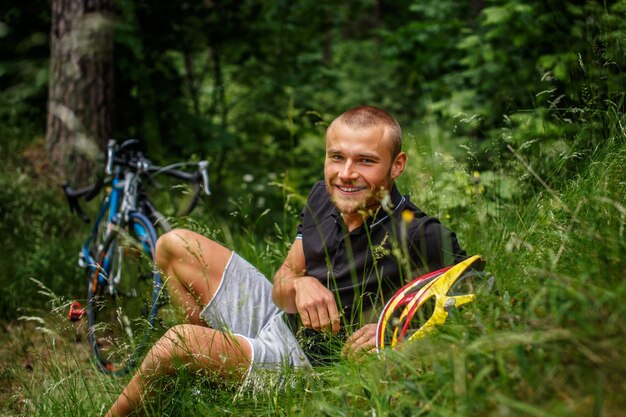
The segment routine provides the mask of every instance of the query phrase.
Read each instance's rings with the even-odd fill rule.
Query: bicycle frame
[[[97,237],[101,222],[105,221],[104,217],[108,210],[106,233],[103,241],[110,239],[114,228],[121,227],[130,220],[130,213],[136,211],[139,188],[139,175],[132,173],[127,173],[125,179],[113,178],[111,185],[111,191],[105,198],[101,206],[88,238],[82,248],[79,263],[83,268],[89,268],[93,274],[98,270],[98,279],[92,285],[101,284],[108,282],[109,292],[114,292],[114,282],[107,278],[110,276],[112,254],[106,253],[103,259],[99,262],[93,257],[97,254],[90,252],[90,245]],[[148,232],[139,223],[133,223],[134,231],[139,238],[146,252],[152,251],[147,242]],[[96,252],[101,248],[95,248]]]

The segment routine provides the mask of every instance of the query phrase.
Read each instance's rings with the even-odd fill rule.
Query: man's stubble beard
[[[373,190],[369,188],[365,197],[359,200],[355,200],[338,196],[334,193],[330,193],[330,187],[333,187],[327,182],[326,184],[328,194],[329,193],[331,201],[342,215],[352,215],[360,212],[364,214],[369,211],[373,211],[380,206],[381,202],[386,195],[389,194],[392,184],[390,175],[388,175],[384,185],[380,186]]]

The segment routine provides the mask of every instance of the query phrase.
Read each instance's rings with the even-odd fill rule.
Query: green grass
[[[404,350],[340,363],[305,374],[269,375],[247,390],[183,372],[163,381],[164,387],[146,407],[149,415],[193,416],[222,415],[453,416],[473,415],[488,416],[619,416],[626,410],[625,303],[626,238],[626,142],[620,124],[624,116],[616,114],[610,136],[589,152],[589,157],[575,175],[560,179],[541,177],[546,187],[532,174],[534,159],[511,157],[507,170],[502,167],[477,175],[451,153],[453,137],[436,144],[431,138],[442,132],[425,133],[417,145],[409,145],[409,154],[419,161],[406,173],[402,186],[410,192],[418,206],[439,217],[457,231],[468,252],[482,254],[488,261],[488,271],[496,276],[496,291],[457,311],[438,332],[416,342]],[[64,318],[70,296],[52,297],[43,309],[23,313],[38,318],[10,325],[2,338],[2,415],[83,416],[101,415],[126,385],[127,378],[112,379],[98,373],[89,358],[82,336],[85,329],[75,329]],[[239,206],[233,217],[246,220],[250,228],[221,225],[206,217],[180,223],[229,244],[271,277],[294,237],[286,225],[260,239],[252,227],[259,220],[247,218]]]

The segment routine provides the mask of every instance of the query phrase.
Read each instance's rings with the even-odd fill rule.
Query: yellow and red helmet
[[[400,342],[412,340],[423,336],[437,326],[445,323],[451,308],[458,307],[474,300],[478,291],[491,290],[495,278],[482,272],[485,262],[480,256],[473,256],[453,266],[434,271],[419,277],[402,287],[386,304],[380,316],[377,327],[376,348],[379,350],[387,347],[396,348]]]

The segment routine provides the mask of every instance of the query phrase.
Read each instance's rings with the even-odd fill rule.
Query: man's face
[[[361,210],[377,208],[384,194],[390,190],[393,179],[399,176],[403,170],[406,162],[406,154],[400,153],[392,162],[391,155],[391,143],[384,126],[374,126],[358,129],[353,129],[339,122],[334,124],[328,131],[326,137],[325,181],[327,190],[333,203],[344,216],[356,215]]]

